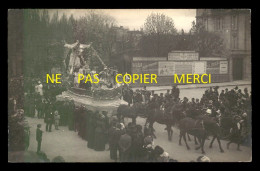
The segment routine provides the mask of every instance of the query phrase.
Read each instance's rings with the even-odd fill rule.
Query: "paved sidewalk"
[[[187,89],[202,88],[213,87],[217,86],[222,87],[234,86],[238,86],[251,85],[251,81],[243,80],[238,80],[240,81],[227,82],[219,83],[203,84],[194,84],[178,85],[179,90],[180,89]],[[147,86],[147,90],[153,90],[157,91],[171,89],[173,88],[170,86]],[[143,87],[136,87],[132,89],[134,89],[134,90],[142,88]]]

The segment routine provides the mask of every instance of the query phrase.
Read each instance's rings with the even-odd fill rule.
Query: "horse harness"
[[[203,130],[205,130],[204,123],[203,119],[201,120],[197,120],[195,121],[195,125],[201,124]],[[199,123],[198,124],[198,122],[199,122]]]

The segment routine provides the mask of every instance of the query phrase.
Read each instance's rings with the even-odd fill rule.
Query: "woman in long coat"
[[[67,113],[68,111],[68,124],[69,130],[75,130],[74,125],[75,127],[75,105],[73,100],[69,101],[68,109]]]
[[[105,128],[105,116],[101,114],[97,120],[97,122],[95,132],[95,138],[94,145],[95,143],[94,149],[97,151],[104,151],[105,149],[106,140],[105,133],[106,129]]]
[[[85,113],[86,117],[85,124],[86,122],[85,129],[85,136],[84,134],[85,140],[89,141],[88,140],[88,125],[90,116],[89,116],[91,112],[90,110],[86,109]]]
[[[87,125],[88,125],[88,131],[87,129],[88,133],[88,142],[87,147],[93,149],[94,149],[94,143],[95,133],[96,121],[95,114],[91,112],[90,114],[89,121]]]

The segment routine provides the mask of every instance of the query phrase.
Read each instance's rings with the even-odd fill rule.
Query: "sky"
[[[162,13],[172,18],[174,22],[176,28],[179,32],[182,28],[186,32],[190,31],[192,21],[195,21],[196,9],[94,9],[104,14],[109,15],[115,18],[116,21],[118,26],[122,26],[130,29],[131,30],[139,30],[143,25],[145,21],[146,17],[152,13]],[[58,11],[60,17],[64,13],[69,16],[70,16],[72,13],[75,18],[80,18],[78,17],[83,16],[90,10],[88,9],[49,9],[49,13],[52,15],[54,12]]]

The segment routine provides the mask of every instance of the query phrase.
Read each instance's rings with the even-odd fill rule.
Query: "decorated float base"
[[[61,95],[56,96],[57,100],[62,101],[69,100],[67,99],[74,100],[75,106],[81,106],[81,105],[85,106],[88,110],[97,111],[101,112],[104,111],[108,112],[108,116],[110,117],[117,114],[117,108],[122,104],[127,104],[128,103],[118,97],[111,99],[97,99],[90,96],[80,94],[70,90],[66,90],[68,91],[64,91]]]

